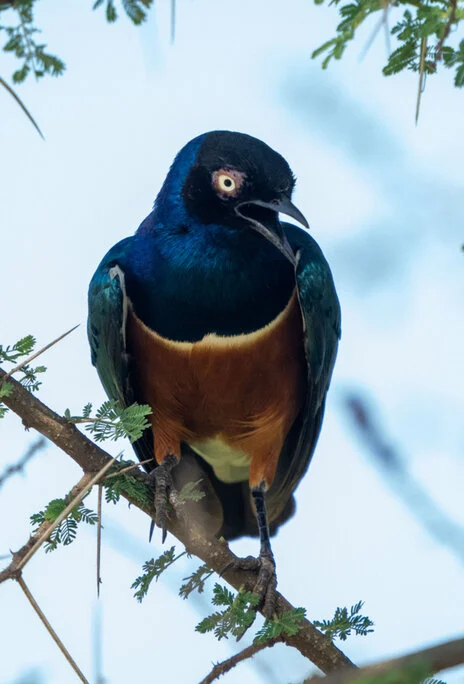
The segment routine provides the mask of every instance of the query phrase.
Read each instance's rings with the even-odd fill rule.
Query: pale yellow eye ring
[[[216,186],[218,190],[222,192],[227,194],[232,193],[236,190],[237,185],[235,179],[229,175],[224,173],[222,174],[218,174],[216,178]]]

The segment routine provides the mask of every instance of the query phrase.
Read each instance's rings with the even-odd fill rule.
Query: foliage
[[[375,630],[369,628],[375,624],[368,617],[360,615],[359,613],[365,603],[361,601],[351,607],[349,613],[346,607],[340,608],[338,606],[331,620],[315,621],[312,623],[333,641],[336,637],[344,642],[353,630],[356,635],[367,635]]]
[[[130,588],[135,589],[134,596],[137,598],[138,602],[142,602],[146,595],[153,580],[158,580],[161,574],[177,560],[187,554],[186,550],[175,556],[175,546],[173,546],[156,559],[152,559],[146,562],[143,566],[143,574],[136,578]]]
[[[254,643],[262,643],[285,634],[289,636],[293,636],[298,633],[301,627],[301,621],[306,617],[306,610],[300,607],[289,611],[284,612],[279,615],[275,615],[272,620],[266,620],[264,624],[256,634],[254,639]]]
[[[135,403],[123,409],[116,401],[107,400],[96,410],[95,417],[91,417],[92,409],[92,404],[88,403],[83,409],[81,416],[72,416],[70,410],[66,409],[64,415],[69,422],[78,423],[86,423],[86,428],[93,436],[97,442],[108,440],[116,440],[123,437],[127,437],[133,442],[141,437],[144,430],[150,426],[147,416],[152,412],[150,406]]]
[[[153,4],[153,0],[121,0],[121,3],[126,14],[135,25],[139,25],[145,21],[147,17],[147,13],[146,10]],[[118,16],[114,0],[106,0],[106,8],[105,10],[106,18],[109,23],[113,23],[117,20]],[[105,0],[95,0],[93,7],[94,10],[98,8],[105,3]]]
[[[205,493],[203,491],[199,490],[198,486],[202,480],[192,482],[187,482],[178,493],[178,502],[183,503],[190,500],[195,502],[199,501],[205,497]]]
[[[65,66],[62,60],[46,51],[47,45],[36,40],[40,30],[35,27],[33,12],[35,0],[16,0],[11,6],[3,5],[0,8],[4,10],[8,8],[16,14],[16,22],[9,25],[0,25],[0,31],[4,31],[7,37],[7,41],[3,46],[3,51],[14,55],[22,62],[22,66],[13,73],[12,78],[14,83],[22,83],[31,72],[37,80],[46,75],[59,76],[64,72]]]
[[[22,338],[12,345],[6,346],[0,345],[0,363],[8,363],[15,364],[23,358],[32,355],[37,340],[31,335]],[[45,366],[32,367],[28,363],[16,371],[19,373],[18,382],[31,392],[37,391],[41,383],[36,376],[43,373],[47,370]],[[0,384],[0,418],[4,417],[8,410],[1,402],[2,397],[7,397],[13,390],[12,384],[5,381]]]
[[[3,46],[3,51],[14,55],[21,61],[21,67],[13,72],[12,79],[14,83],[22,83],[29,74],[33,74],[37,80],[46,75],[57,76],[63,74],[66,68],[65,63],[58,57],[48,52],[46,44],[38,40],[38,36],[41,32],[34,24],[34,8],[38,0],[4,0],[0,5],[0,14],[13,20],[7,25],[0,24],[0,33],[5,33],[6,41]],[[152,4],[154,0],[121,0],[122,8],[130,20],[136,25],[140,25],[146,18],[148,9]],[[118,16],[114,0],[96,0],[92,9],[96,9],[106,2],[106,18],[108,22],[115,22]]]
[[[54,529],[45,543],[45,552],[55,551],[59,544],[68,545],[76,539],[78,524],[82,522],[92,525],[96,524],[98,520],[97,514],[85,506],[82,501],[74,507],[66,518]],[[54,499],[48,504],[44,510],[30,516],[31,523],[35,526],[32,532],[35,534],[42,523],[47,521],[54,522],[65,509],[69,502],[65,499]]]
[[[339,0],[329,0],[329,5],[337,7],[341,20],[336,29],[336,36],[323,44],[311,53],[313,58],[323,55],[322,68],[326,68],[332,59],[341,59],[349,42],[355,38],[357,30],[371,15],[380,13],[380,22],[378,28],[383,24],[388,35],[394,36],[399,43],[389,57],[383,73],[388,76],[407,69],[432,74],[436,72],[440,61],[448,68],[455,68],[454,84],[458,87],[464,86],[464,39],[459,42],[454,36],[452,45],[447,44],[464,18],[464,0],[398,0],[394,2],[387,0],[353,0],[344,4]],[[388,24],[390,12],[398,7],[405,8],[390,30]],[[316,4],[322,4],[325,0],[315,0]]]
[[[215,612],[202,620],[196,627],[196,631],[203,633],[213,631],[217,639],[227,638],[231,635],[239,639],[244,633],[254,622],[256,615],[255,608],[259,601],[259,597],[255,594],[251,592],[242,590],[235,594],[225,587],[216,583],[213,589],[213,596],[212,603],[216,606],[223,606],[224,610]]]
[[[214,572],[205,564],[203,564],[189,576],[183,579],[185,583],[180,587],[179,594],[183,599],[187,599],[193,591],[198,591],[198,593],[203,593],[205,587],[205,583]]]
[[[139,503],[143,507],[149,507],[153,502],[153,494],[152,489],[136,478],[129,473],[125,473],[118,474],[118,470],[124,470],[132,466],[135,468],[139,466],[131,461],[119,461],[113,465],[103,483],[105,490],[105,500],[114,504],[118,502],[123,492]]]

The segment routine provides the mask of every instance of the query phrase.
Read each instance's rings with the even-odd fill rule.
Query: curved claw
[[[271,619],[276,610],[276,593],[277,581],[275,561],[272,554],[267,554],[261,553],[258,558],[251,556],[244,558],[240,558],[226,565],[221,571],[221,577],[228,569],[252,571],[256,572],[258,576],[254,587],[253,592],[259,596],[259,602],[255,610],[261,610],[267,619]]]
[[[155,524],[162,530],[162,543],[164,543],[167,533],[167,523],[168,515],[167,510],[169,498],[169,494],[174,488],[171,470],[178,462],[177,458],[173,455],[169,454],[164,458],[163,462],[154,469],[150,474],[154,482],[155,491],[154,494],[154,504],[156,515],[154,520],[151,524],[149,537],[150,541],[152,536]]]

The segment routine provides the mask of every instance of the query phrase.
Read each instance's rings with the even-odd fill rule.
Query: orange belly
[[[149,403],[153,410],[152,421],[156,460],[159,464],[169,452],[180,458],[180,442],[185,441],[210,462],[219,478],[228,481],[249,480],[251,487],[264,483],[270,487],[284,440],[302,405],[306,384],[306,367],[301,313],[295,292],[284,311],[266,327],[254,333],[229,337],[208,335],[198,342],[174,342],[161,337],[149,329],[130,311],[128,319],[128,349],[133,359],[132,380],[138,402]],[[231,468],[221,467],[220,458],[231,460]],[[215,444],[222,445],[217,457],[210,453]]]

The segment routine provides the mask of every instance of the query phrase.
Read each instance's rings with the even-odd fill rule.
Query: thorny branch
[[[252,644],[241,651],[222,662],[215,665],[210,672],[199,684],[210,684],[221,676],[225,674],[242,661],[252,657],[263,649],[274,646],[275,644],[283,641],[282,635],[264,642],[256,643]]]
[[[379,677],[384,674],[398,672],[398,679],[391,678],[387,681],[406,681],[400,677],[400,673],[409,671],[415,667],[424,668],[423,678],[449,668],[455,667],[464,663],[464,637],[446,642],[433,647],[414,652],[398,658],[388,660],[356,670],[344,670],[323,678],[318,676],[314,676],[306,679],[302,684],[343,684],[372,681],[374,677]]]
[[[94,474],[112,461],[111,457],[102,449],[91,441],[72,424],[51,410],[14,380],[9,379],[12,389],[11,394],[1,399],[9,408],[19,416],[27,427],[36,429],[66,453],[88,474]],[[285,635],[281,638],[286,644],[295,647],[325,673],[330,673],[342,668],[355,668],[350,659],[307,620],[302,620],[301,628],[297,634],[292,636]],[[197,556],[218,574],[237,558],[224,542],[196,533],[189,534],[184,526],[174,517],[168,521],[168,530],[186,546],[189,552]],[[244,588],[251,591],[255,582],[255,575],[251,572],[241,570],[229,569],[224,572],[223,578],[236,589]],[[124,497],[135,506],[153,518],[154,514],[153,507],[143,505],[128,494],[122,493]],[[295,609],[279,592],[277,598],[277,612],[281,613]],[[150,477],[138,470],[134,470],[132,476],[151,487]],[[14,557],[22,558],[33,545],[28,542]],[[9,570],[0,573],[0,583],[11,576],[11,566]],[[7,374],[0,368],[0,385]]]

